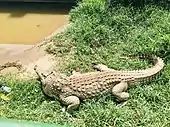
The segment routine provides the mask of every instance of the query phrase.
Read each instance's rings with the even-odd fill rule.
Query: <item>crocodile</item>
[[[98,71],[89,72],[85,73],[75,72],[70,76],[67,76],[61,73],[58,73],[54,71],[50,72],[48,75],[44,75],[44,74],[38,71],[37,66],[33,67],[38,76],[42,84],[42,89],[45,94],[58,100],[67,107],[67,112],[74,110],[78,108],[80,104],[80,101],[98,96],[108,92],[109,93],[110,93],[115,97],[117,101],[124,101],[128,100],[129,96],[129,94],[126,90],[131,86],[132,86],[137,82],[147,81],[151,79],[161,72],[164,68],[164,64],[163,60],[159,57],[152,55],[132,55],[125,57],[128,58],[135,58],[137,57],[141,59],[147,59],[152,60],[154,64],[152,67],[144,69],[138,70],[127,71],[117,70],[112,69],[103,64],[92,64],[92,67]]]

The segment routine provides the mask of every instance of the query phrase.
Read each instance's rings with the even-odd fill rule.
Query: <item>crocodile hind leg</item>
[[[121,82],[113,87],[112,89],[112,93],[114,97],[115,96],[117,101],[126,101],[129,97],[129,93],[125,92],[127,90],[128,86],[127,82],[121,81],[123,82]]]
[[[67,106],[69,106],[67,108],[67,112],[71,112],[73,110],[77,109],[79,107],[80,103],[80,101],[78,97],[76,96],[72,96],[64,97],[60,96],[61,103],[62,103]]]
[[[97,70],[100,71],[116,71],[116,70],[109,68],[105,65],[103,64],[92,64],[92,68]]]

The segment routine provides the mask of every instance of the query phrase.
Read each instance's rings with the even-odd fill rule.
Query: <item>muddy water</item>
[[[36,3],[1,3],[0,6],[0,44],[27,44],[27,45],[39,43],[43,38],[53,32],[58,28],[68,23],[68,14],[70,10],[73,6],[68,4],[62,5],[63,4]]]

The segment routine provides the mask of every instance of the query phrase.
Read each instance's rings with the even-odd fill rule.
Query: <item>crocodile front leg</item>
[[[80,103],[80,101],[78,97],[77,96],[73,96],[63,97],[61,94],[60,99],[62,104],[63,102],[63,104],[69,106],[67,108],[67,112],[71,112],[73,110],[77,109],[79,107]]]
[[[121,81],[123,82],[121,82],[113,87],[112,89],[112,93],[116,98],[117,101],[126,101],[129,97],[129,93],[125,92],[127,90],[128,86],[127,82]]]
[[[70,76],[74,76],[82,74],[81,73],[74,70],[73,72],[72,70],[72,75]]]
[[[105,65],[103,64],[94,64],[93,63],[92,68],[97,70],[100,71],[116,71],[116,70],[109,68]]]

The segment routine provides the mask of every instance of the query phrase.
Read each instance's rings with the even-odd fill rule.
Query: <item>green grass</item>
[[[162,57],[165,62],[165,69],[161,76],[150,83],[144,84],[138,84],[129,90],[130,98],[124,106],[115,102],[113,97],[109,94],[103,95],[103,96],[82,102],[78,110],[74,111],[72,115],[67,115],[61,112],[62,105],[59,102],[46,97],[42,93],[39,84],[34,81],[18,81],[9,77],[3,78],[3,81],[12,88],[13,92],[12,91],[13,98],[10,103],[0,105],[0,116],[16,119],[19,119],[52,123],[66,124],[83,127],[88,126],[98,127],[100,126],[104,127],[108,126],[125,127],[134,127],[138,126],[151,127],[165,127],[170,126],[170,107],[169,109],[170,101],[170,54],[170,17],[169,10],[156,4],[143,4],[142,6],[124,5],[120,2],[113,4],[113,6],[109,8],[106,7],[104,1],[100,0],[86,0],[81,3],[74,9],[70,13],[70,21],[72,24],[67,31],[53,38],[54,43],[48,47],[47,51],[64,58],[64,56],[69,55],[71,50],[74,57],[71,57],[69,64],[60,71],[68,73],[79,66],[82,72],[86,72],[91,70],[90,66],[92,62],[96,62],[105,64],[112,68],[117,69],[129,70],[149,67],[151,65],[149,61],[131,60],[126,61],[119,59],[119,56],[125,54],[153,54]]]

